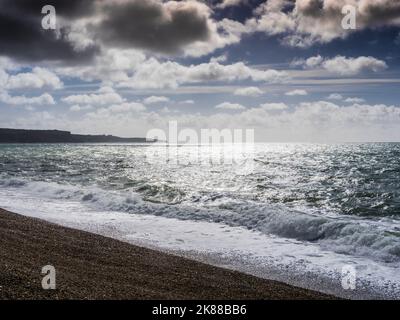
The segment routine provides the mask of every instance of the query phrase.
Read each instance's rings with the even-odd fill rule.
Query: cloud
[[[355,75],[365,71],[369,71],[376,72],[381,71],[387,69],[387,64],[383,61],[377,59],[373,57],[365,57],[363,56],[355,58],[347,58],[342,56],[338,56],[332,59],[326,60],[323,62],[323,66],[326,70],[330,72],[335,73],[342,75]]]
[[[168,102],[170,99],[168,97],[162,96],[151,96],[146,98],[142,101],[146,104],[154,104],[164,102]]]
[[[212,8],[202,1],[174,1],[152,0],[145,1],[139,0],[121,0],[103,1],[97,0],[98,15],[87,19],[87,23],[76,28],[82,30],[86,37],[78,36],[80,43],[86,43],[91,39],[95,39],[96,43],[100,43],[103,47],[110,48],[139,49],[147,52],[171,56],[179,55],[197,57],[205,55],[225,46],[240,42],[240,35],[225,28],[224,24],[214,20]]]
[[[228,58],[227,54],[223,54],[225,55],[221,55],[216,57],[212,57],[210,60],[210,62],[214,62],[221,63],[225,62],[229,59]]]
[[[301,47],[307,47],[317,43],[327,43],[338,38],[346,38],[349,34],[371,28],[394,26],[400,26],[400,3],[392,0],[334,0],[296,0],[292,1],[286,0],[269,0],[258,7],[256,11],[257,16],[250,19],[245,23],[245,33],[258,32],[263,32],[269,35],[283,35],[282,42],[287,45]],[[342,26],[341,22],[343,18],[342,9],[346,5],[351,5],[356,9],[357,30],[345,30]]]
[[[141,52],[137,50],[106,49],[93,59],[92,63],[84,65],[69,65],[55,68],[56,73],[63,76],[71,78],[78,78],[85,81],[98,81],[111,82],[128,81],[130,74],[146,61],[146,56]]]
[[[101,87],[96,93],[90,94],[76,95],[72,95],[62,98],[62,101],[68,104],[81,105],[104,105],[121,103],[126,100],[123,98],[110,87]]]
[[[324,60],[325,59],[321,56],[320,55],[312,57],[311,57],[305,60],[303,64],[304,64],[305,67],[310,68],[316,68],[321,66]],[[299,61],[299,65],[300,64],[303,62]]]
[[[342,100],[343,98],[343,96],[337,93],[334,93],[330,94],[327,98],[327,99],[332,100]]]
[[[42,17],[41,10],[49,1],[40,0],[36,1],[26,0],[15,1],[9,0],[0,0],[0,54],[24,61],[57,61],[65,64],[76,63],[87,63],[99,55],[102,51],[110,49],[128,49],[141,50],[153,54],[193,56],[197,57],[207,54],[231,44],[241,42],[240,34],[225,29],[223,24],[213,18],[213,10],[205,3],[200,1],[128,0],[75,0],[71,1],[57,0],[50,2],[57,9],[57,30],[43,30],[41,24]]]
[[[288,109],[288,106],[286,104],[282,103],[263,103],[265,104],[261,104],[260,107],[262,110],[269,111],[280,111]]]
[[[102,11],[104,18],[99,23],[91,26],[95,29],[95,34],[105,43],[113,46],[125,48],[141,48],[153,51],[170,54],[176,54],[183,50],[185,46],[197,41],[207,41],[210,37],[211,32],[209,19],[211,12],[208,6],[199,2],[191,1],[184,1],[180,2],[170,1],[163,2],[155,0],[142,1],[140,0],[133,0],[129,1],[112,1],[102,4]]]
[[[356,75],[365,72],[378,72],[387,69],[388,67],[385,61],[369,56],[362,56],[354,58],[354,57],[337,56],[333,58],[324,58],[320,56],[315,56],[302,61],[297,61],[292,64],[295,65],[301,65],[305,68],[314,69],[321,68],[331,73],[340,74],[338,75],[347,76]]]
[[[59,89],[63,87],[63,83],[56,74],[46,69],[38,67],[34,67],[31,73],[20,73],[13,75],[8,75],[6,82],[3,85],[4,88],[9,89],[20,89],[29,88],[40,89],[45,87],[55,89]]]
[[[196,102],[194,100],[188,99],[190,100],[185,100],[178,102],[181,104],[193,104]]]
[[[51,4],[56,8],[57,14],[63,17],[76,18],[84,16],[94,11],[95,1],[91,0],[51,0]],[[39,15],[39,19],[42,17],[41,12],[43,7],[49,4],[49,0],[20,0],[16,1],[12,0],[0,0],[0,8],[3,10],[8,10],[13,13],[17,13],[22,12],[26,15],[31,16],[35,16]]]
[[[130,112],[138,112],[146,110],[146,108],[143,104],[135,102],[127,102],[120,104],[116,104],[112,105],[106,109],[112,112],[123,112],[121,113]]]
[[[200,57],[211,53],[218,49],[221,49],[227,46],[239,43],[241,40],[243,34],[242,27],[242,23],[228,19],[224,19],[220,21],[211,21],[209,24],[210,30],[211,30],[209,39],[206,41],[198,41],[191,44],[184,49],[184,55],[194,57]]]
[[[107,107],[100,108],[93,112],[90,112],[85,115],[89,121],[97,122],[101,123],[101,122],[105,121],[111,126],[116,124],[120,124],[122,119],[127,119],[131,116],[137,117],[140,113],[146,110],[145,106],[139,103],[133,102],[127,102],[125,103],[112,105]]]
[[[243,3],[247,2],[247,0],[222,0],[222,2],[217,5],[217,9],[218,8],[222,9],[234,6],[237,6]]]
[[[167,130],[168,121],[177,120],[179,128],[191,128],[198,130],[206,128],[229,129],[255,129],[256,141],[271,141],[275,142],[298,141],[326,142],[355,141],[400,141],[400,107],[382,104],[373,105],[363,104],[344,105],[325,101],[299,103],[289,107],[285,104],[264,104],[258,107],[250,107],[232,112],[226,112],[222,109],[215,109],[216,113],[210,114],[164,114],[151,111],[129,111],[113,112],[106,108],[101,108],[89,113],[83,114],[78,118],[74,117],[68,118],[67,114],[55,115],[33,113],[28,117],[16,118],[5,123],[9,126],[39,128],[55,127],[85,133],[97,133],[101,134],[108,133],[123,136],[145,136],[147,131],[156,128]]]
[[[36,97],[16,96],[10,96],[8,93],[4,92],[0,92],[0,101],[6,104],[11,105],[54,105],[55,103],[54,99],[53,98],[50,94],[46,93]]]
[[[85,111],[93,109],[93,106],[89,105],[83,106],[78,105],[74,105],[70,107],[70,111],[75,112]]]
[[[231,110],[241,110],[245,109],[245,107],[239,104],[235,103],[224,102],[215,106],[216,109]]]
[[[70,112],[79,112],[91,110],[95,109],[97,111],[87,113],[87,116],[93,119],[97,118],[101,119],[105,117],[110,117],[116,114],[126,114],[139,113],[145,111],[146,107],[142,104],[137,102],[125,102],[118,104],[113,104],[107,107],[98,108],[96,109],[95,106],[89,105],[82,106],[80,105],[75,105],[70,107]]]
[[[264,92],[260,89],[257,87],[244,87],[246,88],[241,88],[237,89],[234,91],[234,95],[240,96],[257,97],[263,94]]]
[[[19,64],[12,60],[11,58],[5,57],[0,56],[0,70],[5,71],[16,71],[20,69],[20,68]]]
[[[306,90],[296,89],[285,93],[285,95],[290,96],[304,96],[308,95],[308,92]]]
[[[357,104],[365,102],[365,100],[361,98],[355,97],[351,98],[348,98],[344,100],[345,102],[349,103],[353,103]]]
[[[242,62],[225,65],[215,62],[202,63],[197,65],[183,65],[177,62],[170,60],[165,60],[161,61],[153,57],[147,58],[142,52],[135,50],[122,50],[110,49],[94,59],[94,63],[90,65],[80,66],[68,66],[60,67],[55,69],[56,73],[65,77],[78,78],[85,81],[101,81],[105,83],[113,83],[114,87],[138,89],[153,89],[176,88],[184,84],[189,84],[218,81],[221,82],[228,82],[248,80],[258,82],[280,83],[285,81],[290,78],[286,72],[270,69],[264,70],[258,69],[248,66]]]
[[[254,16],[242,22],[226,18],[217,21],[216,7],[223,8],[240,4],[246,1],[234,0],[225,0],[214,6],[207,1],[129,0],[75,0],[71,1],[55,0],[50,3],[57,8],[58,27],[56,31],[41,29],[41,7],[48,3],[44,0],[33,1],[29,0],[0,0],[0,55],[6,56],[25,61],[61,61],[65,63],[82,63],[90,61],[109,49],[123,49],[145,51],[149,54],[199,57],[213,52],[218,49],[240,42],[244,35],[256,32],[261,32],[271,35],[282,35],[282,42],[294,46],[308,46],[318,42],[325,43],[337,38],[345,38],[351,33],[370,28],[389,26],[400,26],[400,4],[391,0],[337,0],[267,0],[254,11]],[[344,30],[341,25],[342,16],[341,9],[346,4],[353,4],[357,9],[357,31]]]
[[[41,0],[37,1],[24,0],[20,1],[0,0],[0,44],[0,55],[11,57],[15,59],[34,61],[55,60],[82,62],[89,60],[94,56],[98,49],[93,46],[79,52],[76,51],[73,44],[68,39],[68,26],[59,25],[57,32],[50,30],[42,30],[41,21],[43,17],[41,13],[41,8],[49,2]],[[51,3],[57,8],[58,20],[63,21],[62,17],[73,19],[83,13],[89,13],[90,1],[77,1],[79,0],[67,1],[56,0]]]
[[[256,82],[265,82],[278,83],[287,80],[288,76],[285,72],[270,69],[268,70],[261,70],[250,67],[241,62],[229,65],[223,65],[216,62],[204,63],[196,65],[185,66],[172,61],[161,62],[151,57],[150,59],[138,65],[132,76],[125,81],[120,81],[116,86],[123,88],[175,88],[182,84],[207,82],[214,81],[223,81],[227,82],[249,80]]]

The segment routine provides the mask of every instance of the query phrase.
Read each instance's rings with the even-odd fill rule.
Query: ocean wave
[[[161,184],[156,184],[142,183],[134,188],[134,190],[142,195],[144,200],[156,203],[176,204],[181,203],[184,199],[186,193],[176,188],[163,183]]]
[[[0,180],[0,187],[17,189],[40,197],[79,201],[95,210],[119,211],[134,214],[146,214],[186,220],[215,222],[235,227],[241,227],[284,238],[295,239],[302,242],[316,243],[324,249],[343,254],[367,257],[371,259],[388,263],[400,263],[400,225],[398,220],[382,219],[378,221],[348,216],[337,216],[319,215],[293,210],[280,206],[245,200],[233,199],[220,194],[212,204],[184,201],[180,201],[174,204],[146,200],[146,196],[130,189],[120,190],[105,190],[96,186],[85,187],[38,181],[36,182],[13,178]],[[156,189],[149,188],[144,191],[150,190],[149,194],[159,196],[164,191],[170,196],[175,197],[179,191],[163,187]]]
[[[21,187],[26,186],[27,182],[21,179],[17,178],[11,178],[9,179],[0,179],[0,186],[3,187]]]

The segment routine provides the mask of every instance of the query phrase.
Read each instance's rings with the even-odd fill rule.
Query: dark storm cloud
[[[389,25],[395,23],[400,17],[400,2],[392,0],[382,0],[378,1],[374,0],[364,0],[359,2],[356,8],[358,13],[357,18],[362,22],[363,26],[370,27],[376,25]],[[343,6],[347,4],[354,4],[353,2],[342,0],[335,1],[321,0],[297,0],[296,3],[297,13],[306,16],[320,18],[327,20],[343,16],[341,12]]]
[[[394,23],[392,22],[397,21],[397,25],[399,25],[400,13],[400,1],[386,0],[381,2],[369,0],[364,2],[364,6],[360,10],[362,14],[361,18],[363,22],[372,26],[377,25],[384,25]]]
[[[67,39],[66,35],[67,29],[63,28],[57,36],[55,30],[44,30],[41,25],[42,18],[44,17],[41,12],[43,6],[47,4],[51,4],[55,6],[57,11],[57,16],[74,17],[89,13],[93,1],[77,0],[62,1],[58,0],[54,1],[44,0],[0,0],[0,55],[7,56],[20,60],[27,61],[56,60],[70,61],[72,62],[85,61],[93,56],[97,49],[92,47],[80,52],[75,51],[73,46]]]
[[[85,17],[90,21],[87,25],[89,32],[87,36],[99,46],[123,48],[138,48],[163,53],[178,53],[187,45],[197,41],[206,41],[210,35],[209,17],[210,13],[208,6],[199,2],[147,0],[106,0],[0,0],[0,55],[7,56],[21,60],[37,61],[44,60],[55,60],[77,62],[88,59],[98,52],[98,47],[89,47],[83,51],[77,52],[68,37],[69,28],[79,18]],[[43,30],[41,26],[42,15],[41,10],[44,5],[52,5],[56,8],[57,18],[62,17],[63,25],[58,34],[52,30]],[[94,18],[103,17],[99,22]]]
[[[90,14],[94,9],[96,0],[0,0],[0,7],[1,11],[7,10],[15,13],[22,13],[27,16],[29,15],[36,16],[41,13],[42,8],[46,5],[51,5],[55,7],[58,15],[65,17],[70,18],[78,17]]]
[[[55,31],[45,30],[41,29],[40,19],[30,18],[32,19],[19,19],[0,12],[0,55],[7,56],[18,60],[27,61],[55,60],[76,61],[85,61],[91,58],[96,53],[97,49],[93,47],[80,52],[74,50],[73,45],[66,39],[65,30],[61,30],[60,36],[56,36]]]
[[[208,8],[203,4],[191,2],[179,2],[161,3],[160,1],[148,0],[146,1],[126,1],[117,5],[113,2],[103,8],[106,18],[98,25],[94,26],[97,35],[107,44],[115,46],[141,48],[163,53],[178,53],[184,46],[197,41],[205,41],[210,37],[210,32],[208,22]]]

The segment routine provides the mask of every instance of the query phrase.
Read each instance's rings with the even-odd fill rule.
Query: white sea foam
[[[400,263],[400,221],[382,217],[377,221],[345,216],[325,216],[296,211],[276,206],[251,202],[240,202],[230,199],[226,199],[215,206],[207,208],[201,207],[195,207],[185,204],[172,206],[164,204],[150,203],[143,200],[140,195],[128,190],[119,191],[105,190],[95,187],[84,188],[75,186],[44,182],[29,182],[19,179],[3,180],[0,185],[15,188],[43,198],[80,201],[86,206],[93,209],[115,211],[137,214],[148,214],[183,220],[206,221],[221,223],[234,227],[242,227],[269,235],[270,234],[286,238],[313,243],[318,243],[322,248],[339,253],[358,256],[363,256],[376,260],[396,264]]]
[[[399,249],[398,222],[387,219],[378,222],[351,217],[319,216],[250,202],[240,203],[231,199],[222,201],[215,207],[192,207],[184,203],[179,205],[156,204],[143,201],[140,195],[129,191],[109,191],[94,187],[87,188],[43,182],[31,182],[15,179],[0,182],[0,205],[17,212],[130,242],[174,252],[214,264],[236,269],[263,277],[271,278],[348,297],[400,297]],[[357,271],[357,291],[344,291],[341,287],[341,270],[344,265],[353,265]]]

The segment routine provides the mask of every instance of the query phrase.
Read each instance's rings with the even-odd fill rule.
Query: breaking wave
[[[306,243],[316,243],[326,250],[346,255],[359,256],[386,263],[400,263],[400,221],[391,218],[367,219],[353,216],[331,215],[317,215],[310,212],[294,210],[277,205],[273,205],[247,200],[232,199],[227,195],[221,195],[215,196],[215,200],[205,204],[194,201],[184,200],[182,191],[165,185],[158,186],[144,185],[121,190],[107,190],[94,186],[85,187],[41,181],[29,181],[17,178],[0,180],[0,187],[7,189],[17,189],[38,197],[78,201],[93,210],[119,211],[134,214],[145,214],[185,220],[214,222],[234,227],[241,227],[267,234],[296,240]]]

